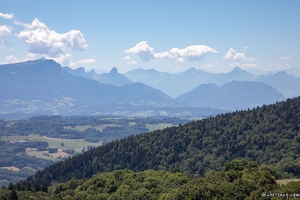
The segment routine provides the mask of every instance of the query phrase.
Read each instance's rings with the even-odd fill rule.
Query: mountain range
[[[141,82],[148,85],[161,90],[172,97],[175,98],[197,87],[202,84],[214,83],[220,86],[228,82],[235,81],[255,81],[262,82],[268,84],[276,89],[280,92],[287,98],[296,97],[300,95],[300,78],[283,72],[279,72],[276,74],[256,75],[249,72],[238,67],[235,67],[233,70],[227,73],[211,73],[207,72],[193,68],[187,70],[179,73],[174,74],[170,74],[165,72],[160,72],[153,69],[137,69],[124,73],[124,77],[125,76],[134,82]]]
[[[125,105],[144,106],[156,106],[158,107],[179,105],[176,101],[162,92],[141,83],[135,83],[119,87],[106,84],[102,84],[97,81],[78,76],[72,75],[62,69],[61,66],[52,60],[36,60],[14,64],[9,64],[0,66],[0,85],[1,83],[0,98],[1,114],[33,113],[46,114],[63,114],[65,115],[92,114],[98,111],[104,111],[112,105],[115,107],[121,107]]]
[[[246,81],[231,81],[219,87],[214,83],[203,84],[192,90],[175,98],[180,102],[199,107],[221,107],[229,109],[236,109],[260,106],[262,101],[266,104],[270,104],[278,101],[282,101],[286,98],[281,94],[274,88],[269,85],[260,82]]]
[[[193,68],[177,74],[169,74],[165,72],[159,72],[153,69],[148,70],[138,69],[121,75],[115,67],[109,73],[97,74],[93,70],[87,73],[82,67],[75,70],[68,67],[62,67],[53,60],[40,59],[31,61],[11,64],[0,65],[0,116],[5,117],[17,117],[37,115],[51,115],[55,114],[64,115],[115,114],[113,115],[144,116],[162,115],[169,116],[202,116],[213,115],[231,110],[251,108],[260,105],[272,103],[286,99],[274,88],[278,87],[283,94],[297,95],[299,91],[298,87],[290,87],[294,84],[298,84],[300,79],[284,73],[258,77],[237,67],[229,73],[214,74]],[[182,94],[175,99],[164,93],[163,90],[174,91]],[[287,83],[278,84],[283,76]],[[290,92],[284,93],[288,87]]]

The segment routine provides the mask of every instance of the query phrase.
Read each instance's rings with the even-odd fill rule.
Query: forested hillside
[[[32,187],[24,187],[19,184],[15,185],[10,184],[7,188],[3,187],[0,191],[0,198],[26,200],[30,199],[47,200],[54,200],[58,199],[69,200],[95,199],[108,200],[117,199],[115,200],[132,199],[164,200],[166,199],[179,200],[202,199],[266,199],[266,197],[283,198],[287,199],[296,197],[299,192],[300,182],[291,182],[283,185],[276,183],[273,170],[264,166],[258,166],[254,161],[238,160],[234,160],[226,163],[222,170],[218,172],[214,171],[207,172],[204,177],[195,178],[177,169],[167,172],[163,170],[158,171],[152,170],[146,170],[142,172],[134,172],[130,170],[116,170],[112,172],[100,173],[95,175],[89,179],[73,179],[65,183],[56,183],[49,187],[36,185]]]
[[[258,107],[252,110],[245,110],[224,114],[179,126],[130,137],[115,141],[60,162],[48,167],[20,183],[25,187],[29,185],[43,184],[48,185],[52,182],[64,182],[74,178],[79,179],[92,177],[95,173],[112,171],[118,169],[129,169],[135,171],[141,171],[149,169],[170,171],[176,168],[193,175],[198,176],[202,175],[210,169],[220,171],[225,163],[236,158],[244,158],[248,160],[252,160],[260,164],[272,165],[279,173],[276,178],[291,175],[300,176],[300,160],[299,156],[300,148],[300,136],[299,132],[300,118],[300,98],[294,98],[286,101],[267,106]]]

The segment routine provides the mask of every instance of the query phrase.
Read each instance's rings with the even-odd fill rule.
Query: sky
[[[0,0],[0,64],[20,62],[37,59],[43,57],[54,60],[64,66],[68,66],[75,69],[82,66],[88,71],[94,69],[99,72],[110,71],[114,66],[122,73],[138,68],[151,69],[173,73],[184,71],[192,67],[215,73],[228,72],[237,66],[246,70],[276,71],[292,68],[300,69],[300,0],[251,0],[230,0],[226,1],[214,0],[207,1],[197,0],[184,1],[172,0],[159,1],[155,0],[148,1],[128,0],[93,1],[89,0],[83,1],[75,0],[69,1],[47,0],[43,1],[25,0]]]

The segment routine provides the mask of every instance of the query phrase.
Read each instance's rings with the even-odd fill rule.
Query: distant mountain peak
[[[246,71],[242,69],[241,68],[237,66],[233,68],[231,72],[233,72],[236,71],[234,72]]]
[[[283,76],[281,75],[288,76],[288,74],[284,71],[279,71],[274,75],[280,75]]]
[[[42,57],[36,60],[49,60],[45,58],[46,57]]]
[[[194,72],[198,70],[194,67],[191,67],[193,68],[189,68],[189,69],[185,71],[188,72]]]
[[[113,67],[110,72],[110,74],[117,74],[118,73],[118,69],[115,67]]]

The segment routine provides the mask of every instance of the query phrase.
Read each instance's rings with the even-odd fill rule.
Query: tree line
[[[96,199],[106,200],[141,199],[155,200],[160,199],[186,200],[197,199],[271,199],[271,197],[288,199],[294,197],[293,195],[299,194],[300,182],[291,182],[285,185],[276,184],[274,169],[263,166],[259,166],[256,162],[236,159],[232,161],[225,163],[221,171],[213,171],[206,172],[204,176],[196,178],[178,169],[174,169],[169,172],[162,170],[154,170],[150,169],[140,172],[136,172],[126,169],[103,173],[95,174],[91,179],[72,179],[64,183],[55,183],[48,187],[46,184],[40,185],[29,185],[25,187],[20,184],[15,185],[11,184],[7,187],[0,188],[0,199],[25,199],[54,200],[58,199],[69,200]]]

